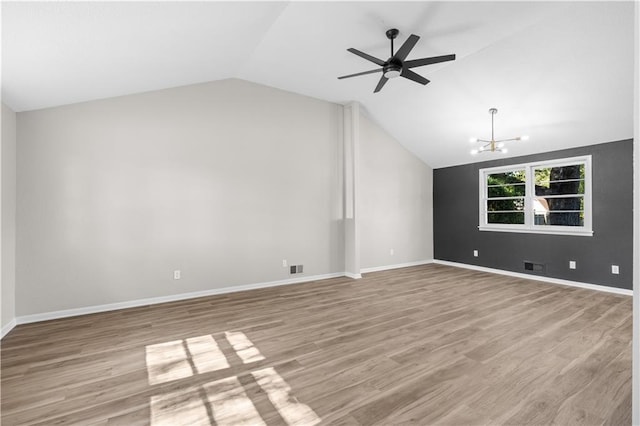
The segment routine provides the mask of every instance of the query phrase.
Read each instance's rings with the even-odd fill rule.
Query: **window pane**
[[[513,211],[517,210],[520,211],[524,210],[524,198],[517,198],[515,199],[493,200],[487,200],[487,211],[493,212],[496,211]]]
[[[525,169],[521,170],[517,170],[503,173],[491,174],[487,175],[487,183],[489,186],[494,185],[517,184],[525,184]]]
[[[493,224],[524,224],[524,212],[513,212],[509,213],[488,213],[488,223]]]
[[[556,212],[550,211],[546,223],[539,223],[543,225],[568,226],[584,226],[584,212]]]
[[[566,197],[552,198],[538,197],[534,199],[534,209],[536,212],[549,211],[580,211],[584,210],[584,199],[581,195],[577,197]]]
[[[488,186],[488,198],[504,197],[525,196],[526,188],[524,184],[508,184],[510,185]]]
[[[572,165],[555,167],[539,168],[534,170],[535,180],[535,189],[536,195],[554,195],[577,194],[584,194],[585,164],[578,164]]]
[[[577,226],[584,226],[584,197],[546,198],[539,197],[534,199],[533,207],[534,211],[534,223],[537,225]]]
[[[488,223],[499,224],[524,224],[524,198],[526,189],[525,182],[525,169],[487,175],[487,194],[489,198],[508,197],[515,197],[511,198],[498,200],[492,199],[487,200]]]

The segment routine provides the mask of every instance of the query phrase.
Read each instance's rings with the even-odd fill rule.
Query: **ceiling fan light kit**
[[[495,108],[490,108],[489,112],[491,115],[491,140],[480,139],[474,137],[470,138],[470,143],[482,143],[483,145],[476,149],[473,149],[469,152],[473,155],[484,152],[494,152],[507,153],[508,151],[504,146],[504,142],[517,141],[525,141],[529,139],[529,137],[525,135],[507,139],[496,140],[494,136],[494,116],[499,111]]]
[[[400,76],[424,85],[428,84],[429,80],[412,71],[412,68],[448,61],[455,60],[455,54],[411,60],[406,60],[406,58],[417,42],[421,38],[414,34],[410,35],[397,52],[394,52],[394,39],[400,34],[398,29],[393,28],[386,31],[386,35],[391,44],[391,57],[386,61],[370,55],[353,48],[346,49],[350,52],[380,66],[381,68],[338,77],[338,79],[342,79],[381,72],[382,75],[373,93],[379,92],[389,79],[395,78]]]

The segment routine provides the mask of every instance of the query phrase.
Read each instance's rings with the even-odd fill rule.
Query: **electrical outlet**
[[[478,257],[478,250],[473,250],[473,255],[474,257]]]
[[[282,267],[286,268],[287,266],[287,261],[288,260],[284,259],[282,261]]]
[[[181,271],[179,270],[174,270],[173,276],[174,278],[174,280],[178,280],[181,279]]]
[[[617,265],[611,265],[611,273],[614,274],[619,274],[619,266]]]
[[[576,269],[576,261],[569,261],[569,269]]]

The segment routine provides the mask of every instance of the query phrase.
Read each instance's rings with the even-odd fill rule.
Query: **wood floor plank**
[[[628,297],[433,264],[367,274],[360,280],[342,278],[220,295],[18,326],[1,341],[1,419],[3,425],[126,425],[195,424],[214,425],[240,424],[423,425],[490,425],[501,424],[618,425],[631,423],[631,358],[632,300]]]

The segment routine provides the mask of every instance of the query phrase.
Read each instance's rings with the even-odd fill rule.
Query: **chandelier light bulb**
[[[478,150],[477,149],[473,149],[469,152],[473,155],[474,155],[478,154]]]
[[[528,140],[529,138],[529,136],[527,135],[522,135],[520,139],[524,141]]]
[[[478,142],[478,138],[474,137],[471,137],[469,140],[470,143],[474,143]]]
[[[504,143],[502,142],[498,143],[497,146],[498,148],[502,148],[504,147]]]
[[[506,148],[502,148],[500,151],[500,152],[505,153],[507,153],[507,149]]]

